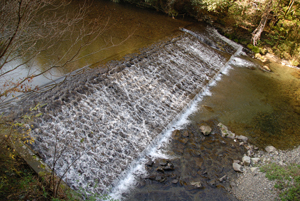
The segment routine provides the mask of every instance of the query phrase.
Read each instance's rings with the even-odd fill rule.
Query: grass
[[[293,201],[300,200],[300,165],[298,164],[294,164],[287,166],[282,166],[272,163],[271,164],[265,165],[260,168],[262,172],[266,172],[266,177],[270,180],[276,180],[276,183],[274,187],[278,189],[280,192],[279,196],[282,201]]]

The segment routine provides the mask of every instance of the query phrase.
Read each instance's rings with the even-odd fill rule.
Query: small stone
[[[247,153],[248,156],[253,156],[254,154],[255,153],[251,150],[248,150]]]
[[[173,185],[174,184],[177,184],[179,180],[177,179],[176,179],[172,180]]]
[[[158,172],[160,172],[164,173],[164,171],[163,167],[159,167],[155,170]]]
[[[174,165],[172,163],[168,163],[166,167],[165,165],[163,168],[165,170],[174,170]]]
[[[206,125],[201,125],[200,127],[200,131],[204,134],[202,135],[206,135],[206,136],[210,134],[212,130],[210,126]]]
[[[167,179],[159,175],[157,175],[155,179],[156,181],[163,182]]]
[[[251,172],[258,172],[256,171],[260,168],[256,167],[252,167],[250,168]]]
[[[190,182],[190,185],[195,187],[198,188],[203,188],[203,184],[202,186],[201,182]]]
[[[222,182],[226,180],[227,178],[227,176],[225,174],[223,177],[219,178],[219,181]]]
[[[251,158],[252,165],[253,164],[257,164],[260,160],[260,158]]]
[[[238,164],[242,161],[238,160],[233,160],[233,163],[236,163]]]
[[[271,153],[278,154],[278,153],[275,147],[271,146],[268,146],[264,149],[269,153]]]
[[[236,163],[233,163],[233,169],[237,172],[243,172],[242,166]]]
[[[151,160],[150,160],[144,164],[147,166],[152,167],[152,166],[154,162]]]
[[[214,179],[211,180],[207,183],[212,187],[216,187],[216,180]]]
[[[166,166],[168,163],[169,162],[165,159],[159,159],[159,165],[162,166]]]
[[[265,66],[262,66],[263,70],[270,72],[271,72],[271,70],[267,65],[263,65]]]
[[[243,165],[249,166],[251,162],[250,157],[245,155],[244,155],[242,159],[242,162],[245,164]]]
[[[236,139],[246,142],[248,141],[248,138],[242,135],[238,135],[240,136],[236,136]]]

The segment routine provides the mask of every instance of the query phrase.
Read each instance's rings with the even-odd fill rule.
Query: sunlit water
[[[299,69],[282,66],[271,62],[270,66],[273,72],[269,73],[260,71],[259,69],[251,70],[237,67],[230,71],[228,75],[223,77],[220,83],[215,87],[211,89],[213,95],[204,99],[198,107],[199,111],[190,118],[194,121],[215,119],[229,126],[236,133],[249,137],[251,142],[262,148],[268,145],[272,145],[278,148],[285,149],[299,145],[300,126],[299,122],[300,118],[299,114],[299,89],[300,85],[299,78]]]
[[[219,35],[215,30],[201,26],[187,26],[189,22],[173,19],[147,11],[130,7],[133,13],[117,10],[122,6],[106,2],[112,14],[112,23],[116,12],[124,17],[115,18],[119,31],[106,32],[108,36],[119,37],[116,33],[124,31],[121,37],[127,37],[131,30],[135,30],[133,37],[120,46],[86,57],[82,55],[82,61],[78,61],[72,66],[97,66],[111,59],[120,59],[126,54],[136,52],[138,48],[147,46],[159,40],[162,42],[141,51],[139,55],[131,55],[119,62],[113,62],[99,69],[89,70],[82,74],[75,75],[62,85],[44,94],[25,97],[16,107],[21,111],[28,112],[29,107],[39,102],[48,104],[36,112],[42,112],[43,116],[36,119],[33,128],[32,134],[36,139],[34,147],[51,168],[56,153],[61,154],[55,165],[56,172],[74,189],[83,188],[92,192],[102,192],[109,191],[114,198],[123,198],[130,197],[130,192],[143,193],[131,197],[146,200],[156,200],[164,194],[157,191],[157,186],[147,186],[140,191],[133,190],[133,186],[138,186],[139,177],[146,174],[144,163],[149,157],[174,159],[179,156],[170,154],[179,148],[172,145],[171,134],[174,129],[184,129],[188,124],[196,126],[201,122],[221,122],[229,127],[235,133],[248,136],[251,142],[261,147],[271,144],[279,148],[290,148],[299,144],[299,74],[299,70],[271,64],[272,73],[263,72],[255,68],[258,64],[243,55],[242,47]],[[215,194],[215,199],[230,200],[231,198],[222,188],[212,189],[207,187],[206,191],[200,191],[195,194],[185,191],[179,197],[188,197],[192,200],[206,199],[211,201]],[[218,151],[213,146],[220,146],[221,139],[217,137],[201,142],[207,150]],[[185,154],[181,159],[185,162],[175,163],[183,168],[194,163],[195,157]],[[204,40],[200,40],[196,37],[179,31],[178,26],[184,26],[193,30]],[[166,191],[172,195],[182,191],[182,186],[166,186]],[[102,38],[91,47],[91,53],[96,52]],[[209,166],[219,159],[208,155]],[[145,196],[144,191],[149,192],[156,191],[150,196]],[[75,69],[70,68],[63,71],[62,75]],[[44,56],[44,64],[52,60]],[[196,142],[187,142],[188,149]],[[137,18],[146,12],[148,17]],[[206,44],[205,40],[211,41],[212,47]],[[140,23],[138,27],[145,26],[141,29],[134,27]],[[139,22],[131,23],[138,18]],[[233,159],[228,157],[227,163]],[[171,198],[162,200],[175,200]]]

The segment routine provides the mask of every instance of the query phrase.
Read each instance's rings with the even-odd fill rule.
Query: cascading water
[[[35,120],[34,128],[31,134],[36,140],[33,147],[51,168],[55,162],[55,173],[74,189],[81,187],[89,191],[103,192],[119,184],[128,174],[133,167],[137,165],[136,161],[147,154],[153,146],[157,146],[165,133],[179,117],[193,102],[194,98],[203,95],[206,87],[216,79],[219,73],[229,67],[229,63],[235,61],[231,59],[241,53],[241,47],[222,39],[215,31],[207,30],[214,38],[211,47],[192,36],[185,34],[174,38],[168,42],[164,42],[142,51],[140,55],[115,63],[111,63],[107,71],[103,69],[91,70],[84,74],[75,76],[70,80],[34,99],[33,97],[24,98],[24,104],[36,103],[36,101],[48,104],[40,110],[44,115]],[[93,187],[95,183],[98,183],[97,188]],[[234,55],[230,55],[234,49]]]

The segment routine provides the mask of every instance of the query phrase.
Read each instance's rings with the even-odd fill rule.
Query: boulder
[[[200,131],[204,134],[202,135],[206,135],[206,136],[210,134],[212,130],[212,129],[210,126],[206,125],[201,125],[200,127]]]
[[[235,138],[235,134],[230,131],[229,131],[227,127],[221,123],[219,123],[218,126],[220,129],[222,136],[223,137],[227,137],[233,139]]]
[[[243,167],[237,163],[233,163],[233,169],[237,172],[243,172]]]
[[[249,166],[251,162],[250,157],[245,155],[244,155],[242,159],[242,162],[245,164],[243,165]]]

